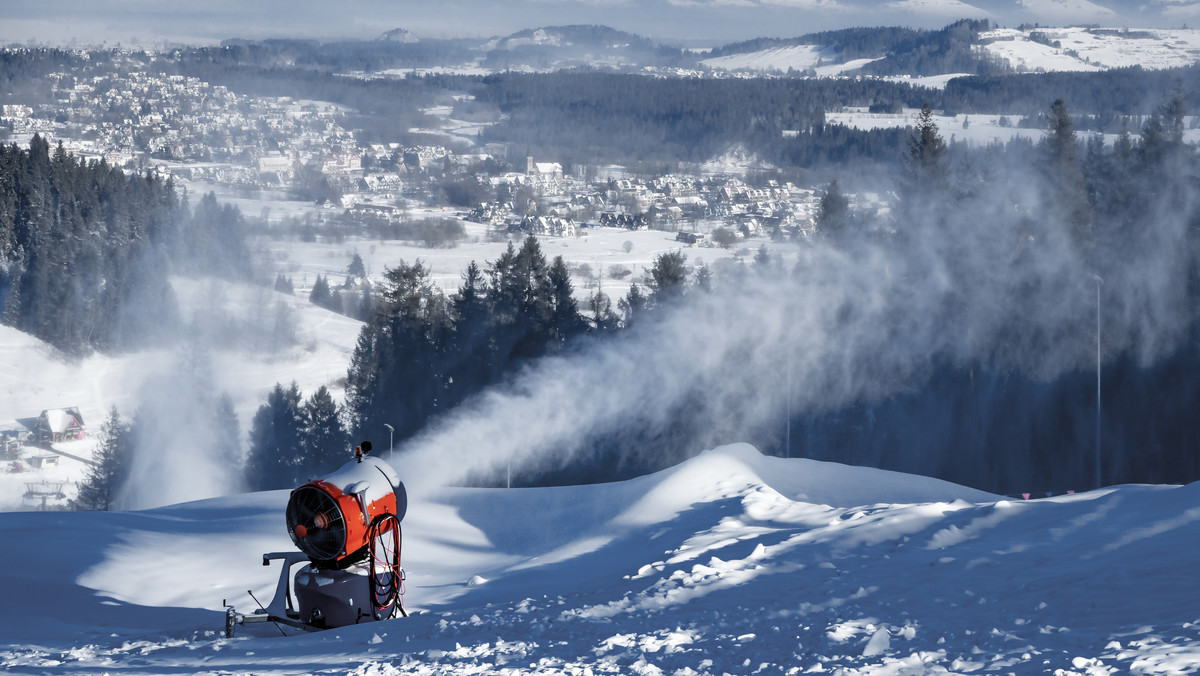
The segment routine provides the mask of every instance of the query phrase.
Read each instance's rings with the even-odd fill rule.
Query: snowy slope
[[[794,45],[767,49],[753,52],[728,55],[701,60],[701,64],[711,68],[730,70],[786,71],[790,69],[803,70],[816,67],[819,63],[837,60],[838,52],[832,47],[817,45]]]
[[[1070,27],[1068,28],[998,29],[981,33],[980,39],[986,52],[1007,62],[1018,70],[1045,71],[1093,71],[1138,65],[1149,70],[1189,66],[1200,57],[1200,31],[1193,29],[1164,30],[1152,29],[1119,30]],[[1036,33],[1043,37],[1043,42],[1034,41],[1030,37]]]
[[[207,279],[176,278],[171,281],[187,328],[177,347],[116,355],[94,354],[83,359],[68,360],[37,339],[7,326],[0,326],[0,363],[5,364],[0,380],[0,424],[15,428],[19,419],[35,419],[44,408],[78,407],[91,438],[61,448],[75,456],[88,458],[105,418],[113,405],[128,420],[146,400],[158,396],[151,386],[155,379],[177,368],[189,349],[197,349],[211,379],[211,390],[230,395],[244,435],[254,414],[275,384],[296,381],[305,397],[324,384],[340,399],[339,379],[343,379],[362,323],[311,305],[305,297],[283,295],[266,288]],[[64,458],[52,469],[16,473],[0,472],[0,511],[39,506],[23,498],[27,482],[66,482],[66,498],[75,497],[74,483],[86,478],[85,464]],[[219,493],[202,489],[205,483],[194,476],[180,478],[199,491],[175,499],[209,497]],[[291,328],[291,340],[277,343],[275,327],[283,318]],[[29,446],[21,457],[47,454]],[[181,396],[180,408],[186,407],[186,398]]]
[[[979,49],[1021,71],[1096,71],[1137,65],[1149,69],[1164,69],[1192,65],[1200,56],[1200,29],[1111,29],[1076,27],[1054,28],[1039,27],[1024,29],[1001,28],[981,33]],[[834,76],[851,72],[876,59],[859,59],[840,64],[837,50],[827,45],[794,45],[704,59],[701,63],[714,69],[771,73],[814,69],[818,76]],[[1062,15],[1061,22],[1076,22],[1085,16],[1107,17],[1112,11],[1081,0],[1077,2],[1045,2],[1038,12]],[[979,11],[961,3],[927,2],[923,0],[904,0],[890,5],[914,13],[935,11],[958,17],[979,15]],[[962,5],[962,11],[953,10],[951,5]],[[927,84],[913,79],[913,84]],[[931,86],[945,85],[934,81]]]
[[[0,642],[0,664],[6,672],[35,674],[116,673],[394,674],[507,673],[789,673],[839,671],[846,674],[994,673],[1187,673],[1200,664],[1200,612],[1193,574],[1200,562],[1200,487],[1127,486],[1062,498],[1014,502],[931,479],[818,462],[764,457],[741,444],[709,451],[671,470],[618,484],[544,489],[440,489],[423,491],[406,516],[404,562],[409,574],[406,603],[413,617],[285,638],[271,625],[259,625],[228,641],[221,636],[221,599],[252,608],[246,588],[265,601],[276,570],[259,565],[261,552],[291,549],[282,524],[287,492],[242,495],[131,513],[0,513],[0,537],[27,553],[9,568]],[[395,464],[410,486],[421,483],[398,458]]]

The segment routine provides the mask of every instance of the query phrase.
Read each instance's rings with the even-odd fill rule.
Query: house
[[[48,444],[77,439],[85,438],[86,429],[81,415],[76,407],[43,410],[37,419],[33,431],[35,442],[42,444]]]
[[[557,163],[538,163],[534,161],[533,157],[526,157],[526,176],[539,179],[546,181],[561,181],[563,178],[563,172],[561,164]]]

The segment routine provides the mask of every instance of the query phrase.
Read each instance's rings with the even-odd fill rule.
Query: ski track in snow
[[[542,489],[444,489],[411,506],[405,524],[406,601],[412,617],[283,638],[271,624],[242,627],[234,640],[221,635],[223,597],[247,612],[253,607],[245,588],[267,603],[279,571],[259,565],[261,552],[291,549],[282,524],[287,491],[218,498],[139,513],[0,513],[0,535],[29,552],[10,572],[0,644],[0,664],[8,674],[126,673],[291,674],[714,674],[789,673],[896,674],[952,673],[1161,674],[1195,673],[1200,663],[1200,608],[1195,584],[1200,530],[1200,484],[1178,487],[1125,486],[1058,498],[1017,502],[922,477],[817,462],[764,457],[747,445],[709,451],[671,470],[618,484]]]

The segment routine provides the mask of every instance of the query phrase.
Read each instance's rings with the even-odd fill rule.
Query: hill
[[[702,453],[678,467],[622,483],[543,489],[468,489],[433,487],[405,470],[404,456],[392,459],[413,493],[403,539],[409,618],[285,638],[271,625],[255,625],[230,641],[222,637],[221,599],[252,609],[247,588],[266,604],[278,570],[260,566],[261,552],[292,549],[283,529],[286,491],[219,498],[141,512],[56,514],[0,513],[0,537],[28,552],[9,572],[0,643],[0,665],[15,673],[350,673],[354,674],[533,673],[898,673],[1185,673],[1200,660],[1193,581],[1200,528],[1199,487],[1126,486],[1053,499],[1011,501],[931,479],[812,461],[769,458],[741,444]]]

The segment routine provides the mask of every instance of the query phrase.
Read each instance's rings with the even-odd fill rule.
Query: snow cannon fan
[[[402,605],[404,570],[400,567],[401,523],[407,509],[407,493],[395,470],[383,460],[369,456],[371,443],[365,440],[355,450],[355,459],[330,474],[305,483],[291,492],[286,510],[286,523],[290,538],[300,551],[263,554],[263,566],[279,558],[284,563],[272,602],[245,616],[226,603],[225,635],[232,638],[236,625],[257,622],[268,622],[309,630],[323,629],[407,615]],[[292,577],[293,565],[308,561],[304,566]]]
[[[389,526],[403,519],[407,507],[406,492],[394,470],[384,461],[367,455],[371,449],[370,441],[364,441],[356,450],[356,459],[328,476],[312,480],[292,491],[286,513],[288,531],[294,544],[319,568],[343,569],[368,558],[371,535],[380,523]]]

